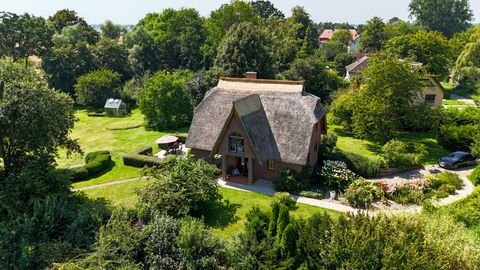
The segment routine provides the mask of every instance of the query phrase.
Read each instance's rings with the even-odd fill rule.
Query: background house
[[[357,31],[354,29],[349,29],[350,32],[352,36],[352,40],[348,46],[348,53],[355,54],[359,52],[359,47],[361,38]],[[336,31],[338,31],[338,29],[326,29],[320,34],[319,38],[320,46],[321,47],[331,39]]]
[[[275,179],[283,169],[287,169],[299,172],[306,166],[314,166],[318,160],[318,152],[321,134],[326,133],[326,110],[321,106],[319,98],[304,91],[303,82],[253,79],[229,78],[221,78],[217,86],[208,92],[203,100],[195,109],[193,118],[186,144],[191,150],[192,154],[209,162],[222,166],[222,177],[226,180],[243,181],[251,185],[257,179]]]
[[[426,75],[421,80],[423,86],[421,91],[415,98],[413,103],[418,104],[424,103],[433,107],[441,107],[445,92],[444,88],[436,78],[432,76]],[[346,67],[346,75],[345,80],[351,80],[356,77],[359,77],[368,65],[368,56],[364,56]],[[420,63],[412,63],[413,66],[417,68],[421,67],[423,65]]]

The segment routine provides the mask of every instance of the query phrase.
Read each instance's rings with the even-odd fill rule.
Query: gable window
[[[267,162],[267,166],[268,170],[273,171],[275,168],[275,161],[271,160],[268,160]]]
[[[243,154],[244,152],[244,138],[240,135],[235,133],[229,136],[229,152],[234,153]]]
[[[435,102],[436,95],[434,94],[427,94],[425,97],[425,104],[434,104]]]

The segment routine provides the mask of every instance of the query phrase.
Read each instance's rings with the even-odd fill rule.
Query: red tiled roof
[[[325,29],[321,34],[319,38],[321,42],[326,42],[331,39],[336,30],[330,29]],[[352,36],[352,40],[354,40],[358,38],[359,36],[358,32],[354,29],[349,29],[350,32]]]

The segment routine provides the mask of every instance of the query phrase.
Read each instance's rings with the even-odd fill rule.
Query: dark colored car
[[[441,158],[438,163],[440,167],[447,169],[456,169],[460,167],[476,165],[476,161],[474,157],[469,153],[460,151],[458,151],[450,154],[446,156]]]

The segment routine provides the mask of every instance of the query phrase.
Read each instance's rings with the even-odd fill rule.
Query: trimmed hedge
[[[135,167],[142,168],[146,166],[148,167],[159,166],[163,164],[162,160],[156,157],[152,156],[153,155],[153,151],[152,147],[144,147],[140,149],[138,149],[138,150],[123,156],[123,159],[124,165],[129,166]]]
[[[70,173],[73,181],[74,182],[87,179],[99,174],[104,171],[107,170],[111,163],[111,155],[109,151],[99,151],[95,152],[88,153],[85,157],[85,165],[81,167],[75,168],[70,169]]]

